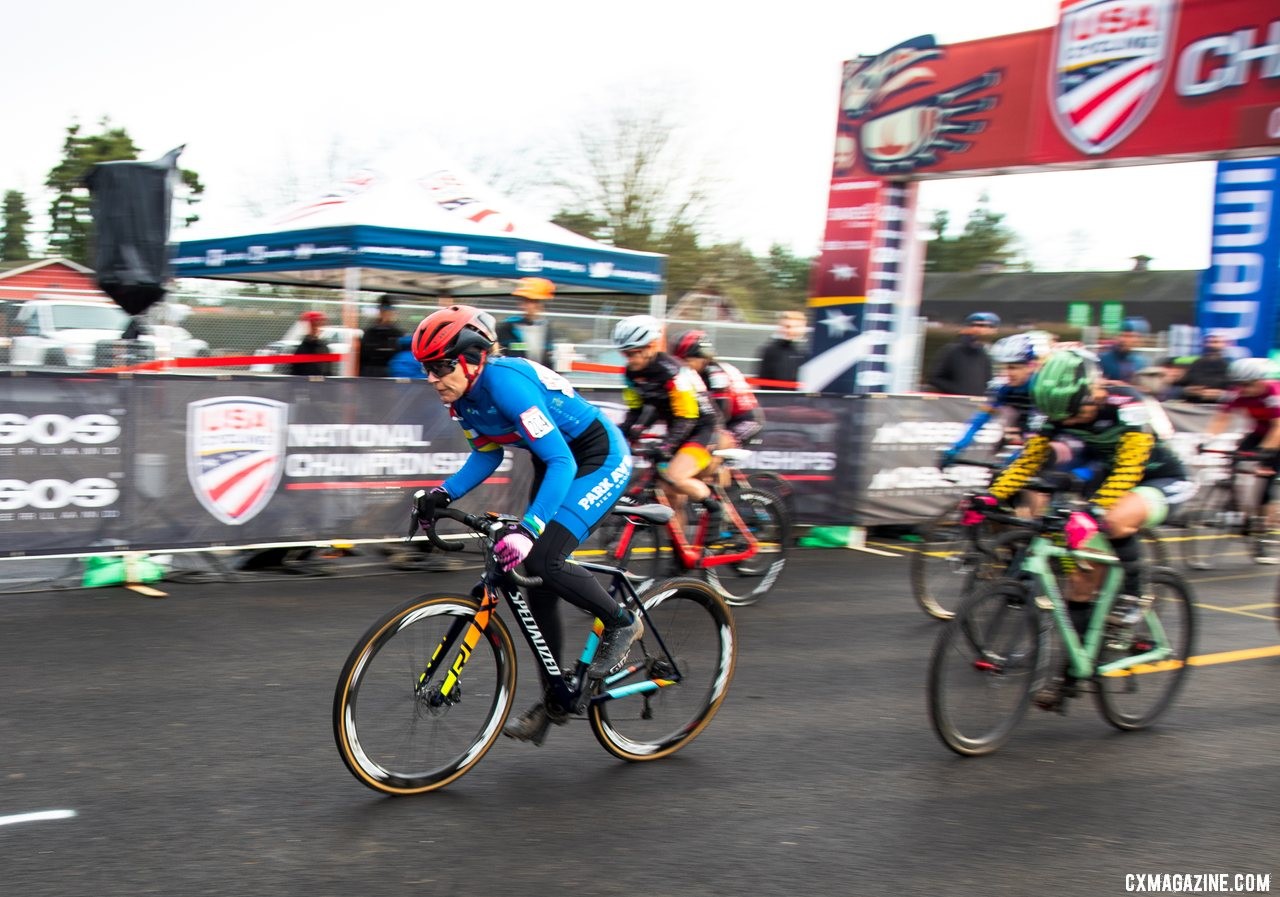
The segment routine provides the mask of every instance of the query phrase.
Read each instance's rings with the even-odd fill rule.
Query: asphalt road
[[[926,719],[924,673],[938,625],[916,609],[907,590],[905,558],[833,550],[798,552],[771,597],[737,613],[741,651],[735,682],[719,715],[699,739],[673,758],[628,766],[601,751],[583,722],[554,730],[542,749],[502,739],[474,770],[438,794],[388,799],[364,788],[344,769],[332,742],[330,711],[334,681],[349,648],[376,616],[408,594],[469,584],[475,574],[391,574],[379,565],[348,563],[326,577],[262,577],[232,584],[162,584],[169,597],[153,600],[119,588],[0,597],[0,847],[0,892],[9,895],[263,895],[522,894],[644,895],[1126,894],[1132,873],[1256,873],[1280,890],[1277,836],[1280,653],[1196,667],[1175,708],[1151,731],[1122,734],[1105,724],[1087,696],[1064,717],[1033,710],[1006,748],[986,759],[957,758],[937,741]],[[1201,655],[1277,646],[1275,571],[1228,555],[1216,571],[1195,576],[1202,610]],[[21,813],[72,811],[61,818],[23,819]],[[516,702],[521,710],[534,693],[526,682]],[[531,669],[526,647],[519,648],[525,676]]]

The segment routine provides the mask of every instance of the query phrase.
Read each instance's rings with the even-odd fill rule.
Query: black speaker
[[[97,163],[84,178],[91,194],[91,211],[95,226],[95,269],[98,286],[131,316],[141,314],[164,297],[169,273],[168,239],[171,215],[172,188],[182,147],[177,147],[155,162],[123,161]]]

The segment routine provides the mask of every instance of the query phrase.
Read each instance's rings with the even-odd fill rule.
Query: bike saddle
[[[665,524],[671,519],[674,513],[672,508],[656,503],[643,505],[629,505],[615,507],[611,513],[622,516],[639,519],[654,524]]]

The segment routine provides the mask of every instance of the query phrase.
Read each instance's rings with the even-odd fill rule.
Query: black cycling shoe
[[[595,656],[588,671],[589,676],[603,677],[611,674],[623,664],[633,643],[644,634],[644,625],[640,617],[636,616],[631,624],[621,624],[605,629]]]
[[[536,746],[541,746],[551,725],[563,725],[568,719],[568,714],[558,710],[549,709],[545,701],[540,701],[531,707],[514,722],[507,724],[503,729],[502,735],[516,740],[530,742]]]

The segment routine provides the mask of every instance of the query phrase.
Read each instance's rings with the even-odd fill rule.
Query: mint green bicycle
[[[966,598],[938,637],[931,658],[928,681],[929,713],[934,730],[949,749],[967,757],[989,754],[1004,744],[1029,707],[1033,691],[1057,683],[1064,698],[1092,689],[1103,718],[1121,730],[1139,730],[1152,724],[1170,705],[1185,680],[1197,627],[1192,593],[1188,584],[1172,569],[1152,566],[1147,573],[1148,590],[1154,599],[1134,625],[1120,627],[1107,621],[1124,577],[1115,555],[1092,549],[1067,549],[1063,531],[1072,508],[1057,508],[1037,521],[989,511],[986,515],[992,522],[1031,531],[1029,540],[1013,541],[1020,556],[1007,568],[1015,573],[993,581]],[[1102,567],[1104,575],[1085,634],[1081,639],[1070,619],[1060,584],[1076,570],[1085,571]]]

